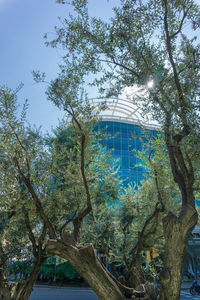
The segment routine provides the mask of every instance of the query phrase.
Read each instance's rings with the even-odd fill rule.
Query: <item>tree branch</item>
[[[36,240],[31,227],[30,222],[29,216],[27,211],[26,210],[24,206],[22,208],[25,220],[26,227],[28,232],[28,235],[33,247],[33,253],[36,258],[37,252],[37,245]]]
[[[186,115],[186,110],[183,92],[181,86],[178,75],[173,57],[172,51],[171,38],[169,33],[168,22],[168,0],[163,0],[164,2],[165,11],[164,20],[164,25],[166,37],[166,45],[169,58],[173,71],[174,80],[177,90],[179,96],[179,100],[181,111],[181,113],[180,113],[183,124],[184,127],[188,127]]]
[[[187,161],[189,165],[189,173],[191,177],[193,184],[195,179],[194,176],[194,170],[192,162],[188,153],[186,152],[185,151]]]
[[[11,127],[12,130],[19,144],[22,149],[23,151],[24,149],[26,162],[28,172],[28,176],[30,179],[30,165],[29,161],[28,154],[27,150],[22,143],[17,133],[14,128],[11,124],[12,123],[8,122],[10,127]]]
[[[46,224],[43,224],[43,228],[42,229],[41,234],[38,239],[39,245],[42,249],[42,244],[44,241],[46,234],[47,228]]]
[[[157,220],[159,213],[164,212],[165,208],[164,204],[161,201],[161,207],[159,207],[160,201],[158,201],[155,206],[155,208],[153,212],[146,220],[144,224],[141,232],[138,232],[138,240],[136,244],[130,252],[130,253],[132,256],[132,264],[131,262],[132,266],[135,258],[135,256],[141,255],[140,254],[144,247],[144,242],[147,237],[155,233],[157,229],[157,221],[154,227],[151,232],[145,233],[145,232],[147,228],[153,219],[155,219]]]
[[[87,206],[83,211],[78,213],[75,219],[72,220],[74,228],[73,234],[74,236],[75,241],[78,241],[79,238],[81,233],[82,223],[83,218],[87,215],[92,211],[91,198],[90,191],[87,179],[85,172],[85,149],[86,137],[82,127],[80,123],[75,115],[73,108],[71,105],[69,105],[71,110],[71,112],[69,109],[65,108],[65,109],[71,116],[78,127],[81,135],[81,165],[80,165],[83,182],[86,193],[87,201]]]
[[[61,237],[62,233],[62,232],[67,225],[73,221],[76,215],[77,211],[78,210],[76,210],[73,217],[65,221],[64,223],[58,230],[60,234]]]
[[[85,189],[86,193],[87,201],[87,207],[82,212],[78,214],[77,218],[82,219],[92,210],[91,201],[91,197],[89,188],[88,183],[85,172],[85,140],[86,138],[81,125],[77,118],[76,117],[72,107],[70,104],[71,112],[69,109],[65,108],[66,111],[70,114],[77,125],[80,131],[81,135],[81,173]]]
[[[27,188],[31,195],[33,199],[37,210],[42,220],[47,227],[49,231],[50,236],[52,239],[56,239],[56,234],[55,229],[51,223],[49,219],[45,213],[40,200],[35,192],[31,182],[30,179],[25,176],[22,170],[16,157],[13,158],[15,164],[22,179]]]
[[[185,10],[183,6],[183,11],[184,13],[180,23],[179,28],[175,33],[170,36],[170,39],[174,38],[175,36],[181,32],[183,25],[183,23],[189,11],[193,5],[190,5],[186,11]]]
[[[98,59],[98,61],[100,61],[108,63],[113,64],[122,68],[130,72],[138,78],[136,79],[140,79],[141,78],[139,74],[132,69],[128,67],[123,64],[118,62],[113,58],[113,61],[111,61],[103,59]]]

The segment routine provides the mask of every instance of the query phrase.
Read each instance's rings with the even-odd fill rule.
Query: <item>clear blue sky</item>
[[[4,84],[14,89],[22,82],[25,84],[19,95],[21,104],[26,97],[29,101],[28,121],[32,124],[41,125],[44,131],[51,129],[51,126],[55,127],[58,122],[58,118],[61,118],[63,114],[50,102],[46,100],[45,91],[45,86],[39,85],[33,82],[31,70],[40,70],[46,73],[48,81],[55,78],[58,71],[57,63],[61,62],[62,51],[45,47],[43,37],[45,33],[51,33],[54,38],[54,26],[59,23],[57,16],[65,17],[69,12],[70,7],[65,5],[56,4],[55,0],[0,0],[0,85]],[[112,7],[119,4],[120,0],[90,0],[90,11],[91,15],[99,16],[105,18],[112,16]],[[196,3],[200,3],[200,0],[195,0]]]
[[[31,70],[40,70],[46,72],[48,81],[55,78],[58,71],[57,63],[61,62],[62,51],[45,47],[43,37],[45,33],[51,33],[48,35],[54,37],[54,26],[59,23],[58,16],[64,17],[69,13],[70,7],[65,5],[56,4],[55,0],[0,0],[0,85],[4,84],[13,89],[15,89],[22,81],[25,85],[19,94],[21,104],[26,97],[29,101],[28,120],[31,124],[41,125],[44,131],[49,130],[58,123],[58,118],[61,118],[63,114],[50,102],[46,100],[45,91],[45,86],[33,82]],[[118,3],[118,0],[110,0],[108,3],[107,0],[92,0],[90,8],[91,14],[103,17],[109,17],[112,13],[111,7]]]

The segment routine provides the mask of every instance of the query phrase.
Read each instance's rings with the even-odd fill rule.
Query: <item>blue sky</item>
[[[44,95],[45,86],[39,85],[33,82],[31,71],[39,69],[46,72],[49,78],[54,78],[58,71],[57,64],[61,58],[59,52],[54,49],[45,47],[43,37],[44,33],[53,31],[53,27],[57,22],[57,16],[65,14],[66,7],[57,4],[52,0],[0,0],[0,45],[1,50],[0,61],[1,70],[0,75],[0,84],[5,84],[14,89],[23,81],[24,86],[19,94],[20,102],[27,98],[29,99],[29,104],[28,119],[30,123],[43,126],[45,130],[49,129],[56,124],[58,117],[61,117],[61,114],[55,106],[45,99],[45,93]]]
[[[54,26],[59,23],[58,16],[64,17],[69,13],[70,7],[65,5],[56,4],[55,0],[0,0],[0,85],[5,84],[14,90],[22,82],[25,84],[19,94],[19,100],[22,103],[26,97],[29,101],[28,120],[31,124],[41,125],[44,131],[50,131],[52,126],[55,127],[58,122],[58,118],[62,118],[63,114],[50,102],[46,100],[45,91],[46,86],[39,84],[34,84],[32,77],[31,70],[40,70],[46,73],[48,81],[55,78],[58,71],[57,63],[61,62],[62,51],[57,49],[53,49],[45,46],[43,37],[45,33],[49,33],[50,37],[54,38]],[[90,11],[91,15],[99,16],[105,18],[112,16],[112,6],[119,4],[120,0],[90,0]],[[200,0],[195,0],[196,3],[200,3]]]
[[[58,71],[57,63],[61,62],[62,51],[45,47],[43,37],[45,33],[49,33],[50,37],[54,38],[54,26],[59,23],[58,16],[65,17],[69,12],[70,8],[69,6],[57,4],[54,0],[0,0],[0,85],[4,84],[13,89],[15,89],[22,82],[25,84],[19,94],[19,100],[22,103],[26,97],[29,101],[28,120],[31,124],[42,125],[43,131],[50,130],[58,124],[58,118],[61,118],[63,114],[50,102],[46,100],[45,91],[45,86],[40,84],[34,84],[32,77],[31,70],[40,70],[46,73],[48,81],[55,78]],[[90,8],[91,14],[106,17],[110,16],[112,12],[111,7],[119,2],[118,0],[110,0],[108,3],[107,0],[92,0],[92,4]]]

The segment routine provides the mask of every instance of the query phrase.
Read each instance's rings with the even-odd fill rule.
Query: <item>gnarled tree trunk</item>
[[[165,266],[160,276],[161,283],[162,285],[161,300],[180,300],[180,292],[183,272],[184,270],[184,265],[186,254],[188,247],[188,239],[197,221],[198,216],[196,210],[192,206],[188,205],[182,208],[179,218],[170,212],[163,220],[163,224],[165,241],[166,254],[165,261]]]
[[[66,259],[69,260],[72,265],[77,271],[88,283],[100,298],[102,300],[124,300],[127,298],[123,294],[121,290],[116,283],[111,277],[101,264],[95,254],[92,244],[88,244],[82,247],[69,245],[61,240],[49,240],[46,246],[46,251],[53,255],[57,255]]]
[[[1,283],[0,281],[0,300],[6,300],[4,299],[8,300],[12,300],[11,297],[9,286],[9,284],[4,282],[3,280]]]
[[[39,257],[38,256],[34,265],[34,268],[30,276],[30,278],[25,281],[20,282],[13,286],[11,290],[11,299],[14,300],[28,300],[33,290],[34,286],[35,283],[39,274],[40,270],[42,264],[45,259]]]
[[[29,299],[35,283],[39,274],[41,266],[45,258],[38,256],[34,265],[34,268],[30,276],[30,278],[25,281],[22,281],[17,283],[9,284],[7,280],[7,279],[0,275],[0,300],[27,300]]]

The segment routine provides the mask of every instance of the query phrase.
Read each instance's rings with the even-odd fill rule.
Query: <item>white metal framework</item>
[[[125,123],[136,124],[146,128],[158,130],[159,126],[157,122],[150,120],[149,116],[143,117],[142,116],[139,108],[131,102],[131,101],[119,98],[112,98],[110,99],[92,99],[91,102],[93,106],[94,104],[95,110],[96,111],[98,111],[103,120],[108,121],[120,121]]]

